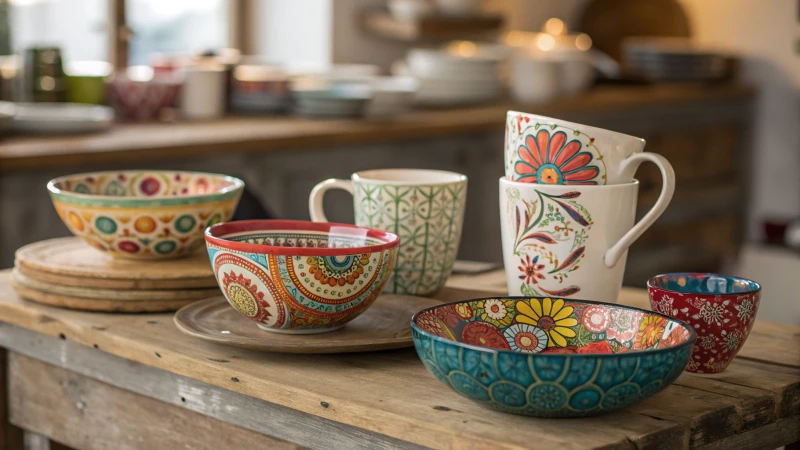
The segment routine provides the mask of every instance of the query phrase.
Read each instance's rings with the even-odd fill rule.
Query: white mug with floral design
[[[674,173],[668,163],[664,168],[662,191],[655,205],[638,223],[634,224],[639,184],[636,180],[628,183],[600,186],[545,185],[510,181],[504,177],[500,179],[500,208],[502,245],[509,295],[569,297],[607,302],[616,302],[622,283],[628,248],[653,224],[668,206],[674,191]]]
[[[637,137],[602,129],[542,116],[513,111],[509,111],[507,115],[504,152],[505,158],[505,175],[510,180],[525,183],[575,185],[600,185],[630,183],[639,165],[646,161],[656,164],[663,173],[668,162],[660,155],[643,151],[645,146],[645,140]]]
[[[463,223],[467,189],[467,176],[458,173],[436,170],[408,169],[380,169],[354,173],[350,180],[329,179],[316,185],[309,196],[310,217],[316,222],[328,222],[323,210],[323,199],[325,192],[331,189],[342,189],[351,193],[354,197],[355,223],[360,226],[390,231],[400,236],[400,247],[393,273],[382,291],[391,293],[430,296],[442,288],[450,274],[458,252]]]

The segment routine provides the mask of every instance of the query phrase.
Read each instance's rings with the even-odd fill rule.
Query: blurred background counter
[[[11,136],[0,142],[0,213],[4,216],[0,258],[3,267],[13,264],[13,252],[20,244],[69,234],[56,215],[44,189],[47,180],[66,173],[123,168],[162,168],[222,172],[243,178],[251,192],[279,218],[308,219],[307,196],[314,184],[329,177],[348,178],[352,172],[372,168],[408,167],[452,170],[468,175],[470,182],[461,258],[500,262],[497,180],[502,174],[504,119],[507,109],[531,109],[511,103],[492,104],[448,109],[416,109],[388,120],[374,119],[312,120],[289,116],[255,117],[228,117],[218,120],[168,123],[159,122],[118,124],[106,133],[71,136]],[[663,217],[631,250],[625,283],[640,285],[654,273],[678,270],[716,271],[736,254],[744,238],[745,203],[749,193],[742,161],[750,161],[749,147],[755,92],[749,86],[732,82],[710,85],[598,85],[584,94],[536,106],[533,112],[633,134],[647,139],[647,150],[665,155],[675,167],[678,178],[675,199]],[[661,181],[657,169],[644,165],[637,174],[642,183],[639,211],[646,211],[657,195]],[[326,209],[332,221],[350,222],[353,218],[351,198],[343,193],[331,193]]]

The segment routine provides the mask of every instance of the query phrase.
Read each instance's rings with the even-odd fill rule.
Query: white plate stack
[[[728,59],[725,55],[708,48],[699,46],[687,38],[628,38],[623,43],[623,55],[625,66],[630,73],[652,81],[680,82],[701,81],[710,81],[723,78],[728,75],[730,68]]]
[[[503,84],[501,80],[499,67],[505,55],[504,48],[478,47],[473,43],[466,41],[452,44],[444,49],[413,49],[408,53],[406,61],[408,74],[418,79],[419,87],[415,100],[417,104],[431,106],[450,106],[485,103],[498,99],[503,93]]]

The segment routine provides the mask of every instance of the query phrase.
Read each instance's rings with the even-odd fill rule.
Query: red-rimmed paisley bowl
[[[384,231],[344,224],[281,220],[254,220],[218,224],[208,229],[205,235],[211,264],[221,290],[232,307],[266,331],[294,334],[318,333],[336,330],[363,313],[376,299],[391,273],[395,263],[400,240],[396,235]]]
[[[420,359],[434,376],[456,392],[489,408],[516,414],[540,417],[576,417],[596,415],[627,407],[666,388],[681,374],[687,364],[696,336],[691,327],[659,313],[614,304],[544,297],[497,297],[454,302],[422,310],[412,318],[413,340]]]
[[[204,243],[203,232],[208,226],[229,220],[234,213],[244,188],[244,182],[237,178],[218,174],[182,171],[156,171],[136,170],[83,173],[56,178],[48,183],[48,190],[57,213],[71,232],[97,249],[115,257],[129,259],[166,259],[184,256],[202,247]]]
[[[696,331],[698,339],[686,371],[698,373],[717,373],[726,369],[744,344],[752,329],[760,303],[761,287],[759,283],[746,279],[708,273],[673,273],[660,275],[649,280],[648,287],[652,309],[687,323]]]

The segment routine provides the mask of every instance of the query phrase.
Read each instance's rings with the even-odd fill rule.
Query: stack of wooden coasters
[[[162,261],[143,261],[115,259],[89,246],[79,238],[71,237],[48,240],[28,245],[16,251],[15,267],[12,273],[13,286],[18,295],[28,300],[53,306],[75,309],[112,312],[161,312],[172,311],[198,300],[221,295],[205,252],[199,251],[185,258]]]

